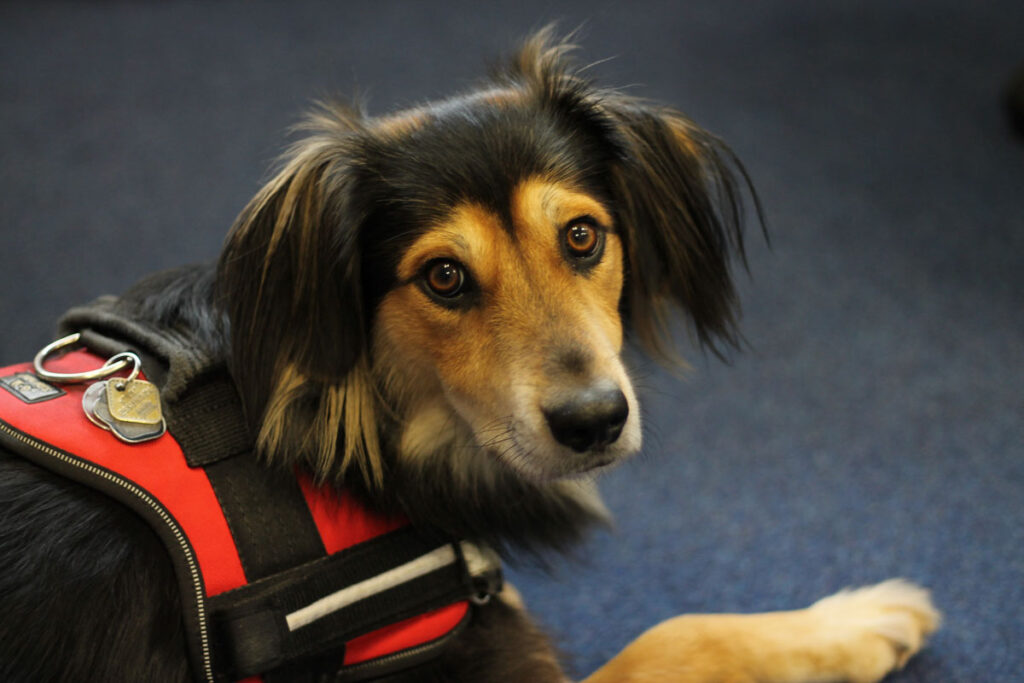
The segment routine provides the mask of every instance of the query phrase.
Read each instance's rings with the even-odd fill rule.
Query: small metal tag
[[[162,417],[156,424],[144,423],[136,423],[119,420],[111,414],[108,403],[108,395],[110,391],[110,381],[95,383],[87,388],[83,395],[83,409],[88,419],[99,427],[110,431],[119,439],[127,443],[139,443],[158,438],[166,432],[166,424]]]
[[[156,386],[145,380],[135,379],[128,380],[120,379],[111,379],[106,382],[106,397],[109,411],[113,418],[121,422],[149,425],[158,425],[163,421],[159,392]]]
[[[165,424],[162,419],[160,423],[153,425],[116,421],[110,422],[110,429],[113,434],[122,441],[129,443],[140,443],[158,438],[164,434],[166,430]]]
[[[106,399],[106,382],[102,381],[91,385],[83,392],[82,404],[85,414],[92,423],[101,428],[109,431],[110,428],[108,424],[100,419],[96,413],[96,407],[98,402]]]

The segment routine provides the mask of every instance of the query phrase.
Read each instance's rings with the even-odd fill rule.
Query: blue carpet
[[[947,621],[926,651],[892,681],[946,683],[1024,681],[1024,267],[1024,143],[1013,138],[999,108],[1001,85],[1024,57],[1024,2],[846,2],[547,3],[537,0],[515,4],[383,2],[345,9],[341,3],[93,4],[4,4],[0,9],[0,226],[2,262],[0,363],[23,360],[50,338],[54,319],[68,306],[124,287],[150,270],[214,257],[226,229],[281,147],[284,131],[313,97],[367,91],[374,112],[407,105],[471,84],[485,62],[532,28],[559,17],[569,28],[585,21],[583,59],[616,58],[594,68],[601,79],[677,105],[732,143],[759,186],[769,217],[773,247],[751,238],[750,275],[741,277],[749,350],[725,365],[691,351],[692,370],[682,379],[638,358],[637,372],[646,402],[646,454],[603,479],[603,489],[619,526],[592,539],[579,562],[556,565],[554,578],[522,567],[512,577],[583,673],[596,667],[643,629],[678,612],[763,610],[803,605],[842,587],[902,575],[931,587]]]

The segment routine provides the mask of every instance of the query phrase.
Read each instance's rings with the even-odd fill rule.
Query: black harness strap
[[[236,546],[246,578],[251,582],[326,556],[326,551],[299,485],[294,477],[262,465],[252,453],[245,453],[206,466],[205,470],[222,509]]]
[[[490,590],[472,577],[460,545],[427,538],[408,526],[324,558],[211,598],[216,631],[231,660],[231,673],[240,678],[273,669],[284,662],[298,662],[326,651],[343,652],[344,643],[354,637]]]
[[[290,473],[274,469],[259,462],[251,449],[251,439],[245,423],[241,402],[233,382],[222,365],[192,379],[184,390],[168,408],[169,427],[182,449],[190,466],[204,468],[223,511],[237,549],[246,578],[250,582],[325,556],[326,552],[297,480]]]
[[[253,440],[245,420],[242,403],[235,386],[225,366],[219,365],[191,379],[174,401],[168,405],[168,428],[181,446],[189,465],[193,467],[205,466],[252,450]]]
[[[276,575],[294,567],[326,558],[326,551],[296,479],[261,465],[250,451],[205,466],[205,471],[220,505],[233,539],[245,576],[250,583]],[[214,667],[223,679],[226,675],[232,679],[263,673],[264,683],[311,683],[328,662],[338,665],[343,661],[344,643],[338,649],[321,651],[325,663],[308,662],[309,666],[287,659],[274,660],[272,672],[269,666],[245,673],[237,673],[237,658],[229,648],[218,648],[214,661]],[[268,646],[266,640],[250,636],[241,640],[257,651]],[[269,644],[270,652],[276,652],[274,645]],[[215,607],[210,612],[216,620]]]
[[[246,577],[250,583],[325,557],[327,553],[295,476],[260,464],[252,450],[252,442],[235,385],[224,367],[218,366],[193,378],[168,409],[167,421],[190,466],[203,467],[221,507]],[[315,666],[311,669],[279,660],[275,671],[260,670],[266,683],[299,683],[310,679],[321,667]],[[236,668],[231,656],[219,651],[213,663],[222,675]],[[331,662],[342,662],[343,647],[339,650],[323,653]],[[260,647],[258,640],[249,638],[247,642]]]

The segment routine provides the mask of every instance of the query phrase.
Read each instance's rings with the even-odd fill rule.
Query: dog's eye
[[[437,259],[428,264],[425,273],[425,281],[430,290],[435,294],[442,297],[449,298],[457,296],[462,290],[466,281],[464,269],[458,262],[447,259]]]
[[[587,219],[576,219],[568,224],[564,232],[564,243],[567,254],[575,259],[588,262],[597,260],[603,245],[603,231]]]
[[[589,255],[593,251],[597,244],[598,239],[596,230],[590,226],[582,223],[578,223],[569,227],[567,233],[567,242],[569,249],[574,255],[583,256]]]

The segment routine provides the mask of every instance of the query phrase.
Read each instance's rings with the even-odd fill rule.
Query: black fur
[[[148,681],[190,681],[177,583],[165,548],[146,523],[103,495],[57,477],[0,448],[0,557],[4,563],[0,578],[3,616],[0,620],[0,680],[14,683]]]
[[[737,303],[731,277],[731,260],[742,252],[741,170],[723,144],[675,112],[592,85],[567,66],[564,47],[545,34],[529,43],[517,59],[477,92],[414,111],[408,126],[390,126],[343,108],[329,107],[314,116],[311,135],[296,145],[279,176],[241,213],[216,267],[192,267],[152,277],[121,297],[121,312],[186,336],[212,357],[226,359],[241,393],[250,424],[258,430],[279,375],[289,363],[307,377],[306,394],[288,415],[297,435],[315,418],[320,387],[341,381],[367,356],[375,306],[395,283],[394,266],[404,247],[460,200],[474,199],[508,218],[509,194],[516,181],[538,173],[578,182],[608,206],[627,247],[627,278],[621,306],[628,330],[648,351],[670,354],[665,327],[668,304],[683,309],[700,340],[713,349],[737,344]],[[0,623],[0,679],[7,681],[171,681],[187,679],[176,586],[164,550],[152,532],[113,503],[0,452],[0,586],[4,615]],[[520,548],[566,550],[598,519],[593,511],[551,485],[522,481],[510,471],[472,478],[475,486],[457,487],[439,460],[413,466],[399,461],[383,438],[383,481],[374,483],[353,467],[316,471],[325,480],[347,487],[377,511],[403,511],[414,523],[439,527],[455,536],[483,539],[511,553]],[[519,655],[543,648],[540,637],[522,616],[500,605],[486,609],[447,657],[409,680],[452,681],[557,681],[557,670]],[[312,464],[299,436],[285,441],[283,462]],[[391,432],[387,409],[380,411],[382,435]],[[513,94],[499,101],[491,95],[497,90]]]

